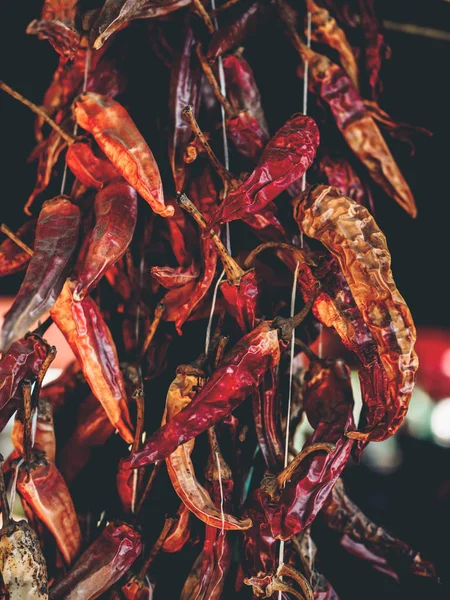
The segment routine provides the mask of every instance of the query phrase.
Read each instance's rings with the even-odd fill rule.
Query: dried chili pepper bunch
[[[317,517],[342,535],[341,545],[397,580],[419,576],[438,581],[433,564],[374,524],[346,497],[340,477],[352,456],[358,458],[366,445],[395,435],[405,417],[417,369],[414,322],[392,276],[387,241],[376,223],[371,191],[391,197],[414,218],[418,208],[380,127],[403,139],[415,129],[392,119],[378,105],[381,66],[387,50],[372,1],[345,3],[231,0],[216,6],[196,0],[107,0],[103,3],[47,0],[26,31],[50,42],[61,58],[39,107],[1,81],[0,88],[36,112],[34,159],[38,160],[36,185],[24,207],[30,218],[15,233],[2,226],[8,237],[0,244],[0,276],[27,270],[1,331],[0,388],[0,428],[15,414],[12,452],[2,466],[11,501],[17,489],[29,526],[11,520],[5,486],[1,485],[3,527],[1,531],[3,591],[11,598],[30,598],[201,599],[272,597],[330,600],[339,596],[316,566],[313,523]],[[293,90],[308,69],[310,115],[301,114],[300,94],[277,102],[277,114],[267,108],[257,83],[265,77],[257,56],[268,38],[292,72]],[[60,328],[76,359],[57,380],[41,387],[56,352],[43,338],[49,326]],[[322,326],[334,330],[342,342],[346,360],[317,355],[317,342]],[[363,400],[362,418],[355,423],[350,365],[358,370]],[[306,418],[313,431],[300,446],[298,429]],[[290,307],[292,286],[300,292]],[[307,43],[309,12],[312,45]],[[30,334],[36,322],[50,316]]]

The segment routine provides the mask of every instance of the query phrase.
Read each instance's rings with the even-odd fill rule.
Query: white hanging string
[[[225,275],[225,270],[223,270],[215,285],[213,295],[208,323],[206,332],[205,345],[205,355],[208,354],[211,336],[213,318],[217,299],[218,290],[219,286]]]
[[[216,457],[218,472],[218,476],[220,495],[220,507],[222,524],[221,529],[221,535],[225,535],[225,525],[224,502],[224,497],[222,481],[221,467],[220,463],[219,454],[217,451],[215,453]]]
[[[84,69],[84,73],[83,86],[82,90],[84,94],[87,89],[87,79],[89,70],[90,62],[90,54],[91,50],[88,42],[88,46],[86,51],[86,55]],[[61,186],[61,190],[60,192],[62,196],[65,190],[67,175],[67,162],[65,162],[62,179]],[[78,124],[75,120],[73,131],[74,138],[78,132]]]

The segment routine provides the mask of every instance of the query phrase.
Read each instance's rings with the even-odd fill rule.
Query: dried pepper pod
[[[432,563],[423,559],[419,553],[402,541],[393,537],[381,527],[372,522],[346,495],[343,482],[339,479],[325,503],[321,513],[322,518],[328,527],[342,534],[341,545],[350,553],[362,559],[371,562],[374,568],[392,577],[397,580],[408,573],[437,580],[436,570]]]
[[[149,204],[154,211],[161,216],[168,217],[172,216],[174,212],[173,207],[164,203],[162,184],[158,166],[150,149],[124,107],[114,100],[99,94],[89,92],[78,96],[74,103],[74,114],[79,126],[91,133],[101,149],[124,178]]]
[[[87,600],[93,600],[105,592],[125,574],[142,552],[142,535],[129,525],[118,521],[114,521],[109,523],[99,536],[81,556],[66,576],[51,588],[49,598],[53,600],[60,598],[73,600],[80,598]]]
[[[374,181],[411,216],[415,218],[418,213],[412,193],[386,143],[377,125],[365,106],[357,90],[342,69],[325,56],[318,53],[309,48],[301,41],[284,9],[281,7],[281,16],[286,24],[292,41],[303,61],[308,61],[309,77],[309,87],[312,92],[317,94],[329,105],[337,126],[341,132],[349,147],[368,170]]]
[[[247,519],[239,519],[229,514],[222,513],[217,508],[205,488],[201,486],[196,477],[191,457],[195,442],[194,438],[180,446],[166,458],[166,464],[169,477],[176,492],[185,505],[201,520],[211,527],[242,530],[251,526],[251,521]],[[180,365],[176,371],[176,377],[169,387],[166,399],[166,405],[161,427],[168,423],[178,414],[193,401],[197,393],[202,389],[205,379],[205,374],[195,362],[191,365]],[[224,479],[230,479],[231,471],[224,466]]]
[[[319,6],[312,0],[306,0],[307,9],[311,14],[311,39],[316,42],[328,45],[338,52],[342,67],[349,77],[357,90],[359,89],[358,76],[358,66],[356,58],[346,36],[344,31],[326,9]]]
[[[47,460],[54,463],[56,454],[56,442],[54,426],[53,407],[49,400],[43,397],[39,397],[37,409],[37,413],[33,448],[39,452],[44,453]],[[23,444],[24,434],[24,428],[23,415],[18,411],[16,416],[11,434],[11,439],[16,452],[21,456],[24,452]]]
[[[80,36],[75,27],[76,11],[78,0],[46,0],[44,3],[40,20],[33,20],[27,27],[26,33],[36,35],[41,39],[48,39],[51,44],[58,54],[66,60],[73,60],[80,42]]]
[[[200,273],[198,267],[193,263],[187,267],[179,267],[157,266],[151,267],[151,275],[162,286],[167,289],[177,289],[189,283],[194,282],[198,279]]]
[[[186,105],[193,105],[194,115],[197,115],[200,102],[200,85],[201,75],[194,52],[195,40],[194,35],[189,23],[191,18],[187,17],[182,37],[183,44],[177,55],[171,71],[169,94],[169,112],[171,117],[169,121],[170,131],[168,140],[169,144],[168,152],[176,190],[183,190],[186,176],[186,164],[184,160],[184,154],[191,136],[191,130],[183,117],[182,112]]]
[[[83,264],[77,271],[73,295],[74,301],[79,301],[89,294],[108,269],[116,263],[125,253],[132,239],[137,219],[137,196],[135,190],[123,180],[117,180],[110,183],[96,194],[94,205],[96,221],[89,242]]]
[[[165,552],[172,553],[179,552],[189,540],[191,536],[190,518],[192,513],[189,510],[184,503],[181,503],[176,516],[162,546],[162,550]]]
[[[364,50],[365,60],[365,64],[368,74],[368,82],[372,96],[375,100],[382,89],[382,84],[380,78],[380,74],[383,58],[387,57],[389,50],[384,41],[384,37],[381,31],[381,24],[376,14],[375,5],[373,0],[358,0],[361,26],[364,32],[365,40],[365,46]]]
[[[106,0],[92,30],[100,33],[93,43],[94,50],[98,50],[102,47],[112,34],[123,28],[135,19],[150,19],[164,16],[185,6],[190,3],[190,0],[167,0],[162,4],[153,0]]]
[[[229,193],[209,222],[210,227],[223,223],[242,218],[248,213],[256,213],[265,207],[294,181],[300,179],[313,162],[319,141],[319,132],[313,119],[304,115],[298,114],[292,117],[280,128],[266,146],[257,166],[244,182]]]
[[[224,298],[226,307],[229,312],[237,321],[242,330],[247,331],[253,328],[255,324],[258,297],[259,293],[259,281],[253,268],[245,273],[229,254],[215,230],[210,230],[209,240],[211,245],[222,261],[227,280],[220,283],[220,288]],[[207,229],[208,223],[200,212],[184,193],[178,196],[178,201],[181,206],[192,215],[204,233]]]
[[[95,302],[89,296],[78,302],[73,301],[73,286],[67,281],[56,303],[50,312],[53,319],[66,338],[79,363],[85,377],[92,391],[103,407],[111,423],[119,432],[125,441],[129,444],[133,441],[125,387],[118,360],[116,348],[110,332]]]
[[[38,538],[33,530],[25,520],[15,521],[11,518],[9,505],[5,489],[5,485],[3,477],[3,458],[0,454],[0,486],[1,508],[3,524],[0,530],[0,570],[3,582],[10,600],[48,600],[47,570],[45,560],[42,554]]]
[[[111,162],[105,157],[98,157],[94,151],[89,140],[74,141],[69,147],[66,154],[66,163],[76,178],[80,181],[88,188],[102,189],[111,180],[120,178],[120,174]]]
[[[0,245],[0,277],[7,276],[25,269],[33,253],[32,248],[34,244],[35,231],[37,222],[33,219],[25,222],[17,231],[14,236],[24,244],[28,248],[18,245],[9,235]],[[1,231],[6,233],[5,226],[1,226]]]
[[[279,363],[281,355],[280,347],[284,348],[291,335],[292,329],[298,326],[309,311],[311,305],[307,305],[295,318],[275,322],[263,321],[253,330],[242,338],[225,357],[196,398],[182,411],[176,415],[163,427],[154,433],[141,451],[132,455],[122,463],[124,468],[134,468],[167,458],[178,446],[199,435],[226,417],[248,396],[258,387],[265,372]]]
[[[14,340],[23,336],[38,319],[52,307],[62,289],[73,255],[78,243],[80,223],[80,209],[72,203],[67,196],[59,196],[51,200],[44,202],[37,222],[34,254],[30,261],[26,274],[19,291],[11,308],[6,314],[1,334],[1,347],[6,350]]]
[[[367,424],[364,431],[347,433],[352,439],[381,441],[394,434],[401,424],[406,413],[414,384],[418,362],[414,347],[416,332],[410,311],[395,285],[390,267],[390,257],[385,238],[367,209],[342,195],[335,187],[317,186],[308,190],[295,205],[294,214],[301,230],[309,236],[322,242],[337,259],[355,301],[376,343],[386,379],[383,402],[380,397],[366,398],[365,417]]]

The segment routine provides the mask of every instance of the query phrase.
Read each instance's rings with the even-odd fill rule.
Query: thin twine
[[[229,157],[229,150],[226,126],[226,115],[224,106],[221,104],[222,135],[223,143],[224,165],[228,172],[230,168]],[[219,83],[220,91],[223,97],[226,97],[226,83],[222,56],[218,56],[218,65]],[[230,226],[229,221],[225,225],[226,248],[230,255],[232,253],[231,247]],[[219,29],[217,16],[214,16],[212,20],[216,31]],[[216,9],[216,4],[215,0],[211,0],[211,7],[214,12]]]
[[[84,69],[84,75],[82,91],[84,94],[87,90],[87,79],[89,70],[90,62],[90,56],[91,50],[89,42],[86,52],[86,55]],[[67,165],[67,161],[65,161],[61,185],[61,189],[60,194],[63,195],[65,190],[67,175],[68,166]],[[78,132],[78,124],[75,120],[73,131],[74,138]]]
[[[205,355],[207,355],[209,350],[212,327],[212,323],[217,299],[218,290],[219,286],[225,275],[225,270],[223,270],[215,285],[213,295],[208,323],[206,331],[205,344]]]

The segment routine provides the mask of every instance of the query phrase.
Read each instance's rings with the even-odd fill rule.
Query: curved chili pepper
[[[401,540],[393,537],[381,527],[372,522],[346,495],[343,483],[340,478],[327,499],[321,512],[322,517],[327,526],[341,534],[341,545],[350,553],[361,559],[371,562],[373,567],[397,580],[404,574],[408,572],[414,575],[438,580],[434,565],[430,562],[422,559],[421,555]]]
[[[382,91],[382,83],[379,77],[382,65],[382,61],[389,49],[385,44],[383,35],[380,30],[380,22],[376,15],[375,6],[373,0],[359,0],[360,23],[365,35],[366,45],[364,50],[365,54],[365,61],[371,93],[373,98],[377,98],[378,94]]]
[[[79,180],[88,188],[102,189],[105,185],[113,179],[119,178],[120,174],[114,166],[106,157],[100,159],[94,152],[92,146],[89,140],[77,141],[70,145],[66,154],[66,163],[76,178]]]
[[[199,276],[199,271],[196,265],[193,263],[187,267],[179,267],[157,266],[151,267],[150,271],[153,278],[161,285],[167,289],[172,289],[182,287],[186,284],[197,280]]]
[[[74,114],[78,124],[94,136],[95,140],[104,153],[125,179],[149,204],[154,211],[161,216],[168,217],[172,216],[174,212],[173,206],[165,206],[160,174],[158,166],[150,149],[126,110],[117,101],[90,91],[79,96],[74,103]]]
[[[205,488],[201,486],[196,477],[193,464],[190,457],[196,441],[192,439],[179,447],[166,458],[167,471],[175,491],[186,506],[201,520],[211,527],[242,530],[248,528],[252,523],[248,520],[239,519],[229,514],[221,514],[214,504]],[[191,403],[199,389],[201,390],[206,375],[200,369],[193,365],[182,365],[177,368],[176,377],[170,386],[167,394],[165,412],[161,423],[162,427],[172,419]],[[230,478],[230,470],[224,466],[224,479]]]
[[[0,245],[0,277],[6,276],[20,271],[24,269],[32,256],[31,248],[34,244],[36,222],[34,219],[28,221],[18,229],[14,235],[31,249],[28,252],[9,237],[7,237]],[[1,231],[4,232],[3,225]]]
[[[371,203],[371,198],[369,190],[363,184],[351,165],[344,157],[333,157],[326,155],[321,157],[318,164],[318,168],[328,184],[341,190],[341,192],[359,204],[368,205],[372,213],[374,212]]]
[[[166,15],[183,7],[190,3],[190,0],[167,0],[162,4],[156,1],[150,0],[106,0],[103,5],[102,9],[93,29],[98,31],[100,35],[94,41],[93,46],[95,50],[99,50],[112,34],[128,25],[128,23],[135,19],[147,19],[159,17]]]
[[[200,85],[201,75],[194,53],[195,40],[188,15],[186,20],[182,37],[183,45],[176,55],[175,63],[172,65],[169,92],[169,113],[171,117],[169,121],[170,131],[168,140],[169,144],[169,158],[174,179],[176,190],[183,190],[186,176],[186,165],[184,159],[184,154],[191,136],[191,130],[182,115],[182,111],[186,105],[193,105],[194,115],[197,115],[200,103]]]
[[[172,522],[172,526],[167,535],[162,546],[162,550],[165,552],[172,553],[179,552],[189,540],[191,535],[190,518],[192,514],[183,502],[181,504],[177,512],[176,519]]]
[[[75,27],[75,21],[77,0],[72,0],[69,2],[45,2],[40,20],[33,20],[26,29],[26,33],[37,35],[39,39],[48,39],[50,43],[59,55],[67,61],[74,58],[80,42],[80,36]]]
[[[364,432],[348,432],[353,439],[381,441],[394,434],[400,426],[406,413],[411,395],[418,363],[414,347],[416,332],[410,311],[395,285],[390,267],[390,257],[385,238],[367,209],[342,195],[335,187],[318,186],[304,193],[303,201],[296,204],[295,217],[301,229],[309,236],[321,241],[337,259],[355,301],[376,343],[386,379],[384,404],[380,402],[381,398],[366,398],[367,424]],[[365,257],[363,261],[357,257]]]
[[[73,295],[75,301],[79,301],[89,294],[107,270],[125,254],[133,236],[137,218],[137,195],[133,188],[124,181],[120,180],[110,183],[96,194],[94,208],[96,220],[82,267],[78,270]]]
[[[70,484],[82,470],[88,462],[94,448],[103,446],[114,432],[114,428],[111,424],[103,407],[98,401],[94,395],[92,394],[83,400],[78,411],[75,429],[59,453],[58,460],[59,469],[65,480]]]
[[[256,168],[242,184],[230,192],[209,221],[210,228],[218,224],[242,218],[248,213],[256,213],[266,206],[294,181],[298,180],[312,164],[319,141],[319,132],[315,123],[311,118],[297,113],[281,127],[267,145]]]
[[[30,261],[26,274],[19,291],[11,308],[6,314],[1,334],[1,348],[6,349],[14,340],[23,336],[38,319],[52,307],[62,289],[72,257],[78,243],[80,220],[80,211],[78,207],[72,204],[67,196],[59,196],[51,200],[46,201],[43,205],[37,223],[34,254]]]
[[[78,303],[73,300],[73,286],[67,281],[60,295],[50,312],[53,319],[66,338],[82,369],[85,377],[92,391],[102,405],[112,425],[116,428],[127,443],[131,443],[133,439],[127,403],[127,397],[124,382],[119,366],[115,345],[110,332],[95,302],[88,296]]]
[[[312,0],[306,0],[307,9],[311,14],[311,22],[312,26],[311,33],[311,39],[316,42],[328,45],[339,53],[340,62],[344,71],[345,71],[351,80],[355,88],[359,90],[358,75],[358,67],[356,59],[352,49],[342,28],[338,25],[336,21],[325,8],[320,7]]]
[[[43,453],[48,461],[55,463],[56,449],[56,442],[54,426],[53,407],[49,400],[39,396],[33,448],[36,450]],[[11,435],[11,440],[18,455],[23,455],[24,451],[23,443],[24,435],[24,430],[23,415],[20,415],[18,410],[15,418]]]
[[[100,535],[81,556],[66,576],[51,588],[49,598],[53,600],[60,598],[71,600],[79,598],[86,600],[92,600],[98,597],[106,591],[127,572],[142,551],[142,539],[140,534],[128,524],[116,521],[110,522]]]
[[[317,548],[311,537],[310,529],[308,528],[299,535],[292,538],[293,544],[301,560],[302,564],[307,580],[311,582],[311,586],[314,594],[314,600],[339,600],[339,598],[329,582],[324,576],[315,569],[315,561],[317,552]]]

